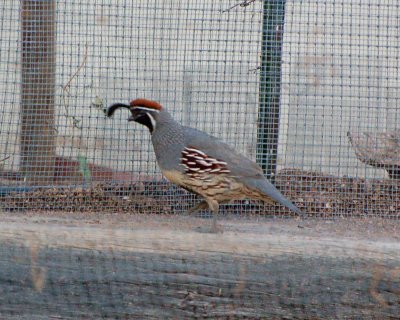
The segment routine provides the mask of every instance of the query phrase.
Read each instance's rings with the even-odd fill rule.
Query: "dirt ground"
[[[343,218],[327,219],[311,218],[305,219],[293,218],[255,217],[240,217],[233,215],[219,217],[219,222],[223,227],[224,232],[240,234],[277,234],[297,236],[306,236],[312,238],[334,238],[360,240],[380,240],[400,242],[400,221],[382,218]],[[200,227],[208,227],[212,219],[182,215],[160,214],[137,214],[113,213],[79,212],[66,212],[58,211],[54,212],[46,210],[41,212],[37,211],[28,211],[21,213],[0,212],[0,224],[7,227],[7,223],[16,223],[54,227],[60,226],[83,227],[90,227],[110,229],[153,230],[161,230],[177,232],[195,232]]]
[[[22,192],[8,192],[0,195],[0,209],[17,212],[32,211],[62,211],[78,213],[82,212],[93,213],[100,212],[111,214],[116,212],[132,214],[183,213],[196,203],[199,199],[165,180],[148,180],[131,182],[99,182],[86,186],[74,187],[56,186],[49,188],[38,188],[26,190]],[[280,170],[276,177],[275,184],[282,193],[310,217],[330,218],[334,217],[369,218],[382,217],[394,219],[400,219],[400,181],[395,179],[376,179],[368,180],[346,176],[340,177],[321,173],[290,169]],[[265,204],[248,201],[239,201],[232,205],[221,205],[221,214],[252,217],[266,216],[285,217],[294,215],[285,208],[274,204]],[[7,185],[3,182],[4,186],[7,191]]]

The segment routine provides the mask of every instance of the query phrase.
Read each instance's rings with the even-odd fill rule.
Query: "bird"
[[[112,117],[116,110],[123,108],[128,109],[131,114],[128,120],[144,125],[150,131],[151,139],[157,162],[164,176],[171,182],[204,199],[187,212],[191,214],[200,210],[209,209],[213,212],[213,220],[210,232],[222,232],[217,223],[217,218],[220,204],[228,203],[234,200],[242,200],[246,199],[259,200],[268,203],[276,202],[286,207],[300,216],[305,217],[304,213],[290,201],[266,178],[260,166],[245,156],[239,153],[232,147],[221,140],[203,131],[183,125],[176,121],[166,109],[158,102],[142,98],[132,100],[129,104],[121,103],[116,103],[109,106],[106,111],[106,116]]]

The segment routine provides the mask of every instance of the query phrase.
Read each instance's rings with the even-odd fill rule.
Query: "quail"
[[[231,147],[217,138],[206,133],[180,124],[172,118],[165,108],[155,101],[144,99],[135,99],[128,104],[118,103],[111,105],[106,111],[106,116],[111,117],[117,109],[122,108],[130,109],[131,115],[127,121],[134,121],[143,125],[149,129],[154,150],[158,164],[164,176],[170,181],[205,199],[189,210],[190,213],[209,208],[213,213],[212,232],[218,232],[217,217],[219,210],[219,204],[244,199],[261,200],[265,202],[277,202],[301,216],[305,215],[292,202],[287,199],[264,177],[262,169],[254,162],[237,152]]]

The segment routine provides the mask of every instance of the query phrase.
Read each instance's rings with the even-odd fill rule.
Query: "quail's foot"
[[[210,233],[221,234],[223,233],[223,229],[222,225],[218,224],[216,215],[214,213],[212,221],[212,225],[208,227],[204,227],[204,226],[196,228],[197,233],[198,232],[205,233]]]

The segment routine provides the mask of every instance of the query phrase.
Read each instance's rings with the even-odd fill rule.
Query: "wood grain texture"
[[[225,233],[221,235],[203,234],[193,231],[197,225],[209,221],[190,218],[153,218],[150,222],[143,218],[125,218],[120,222],[101,218],[77,219],[40,217],[8,217],[0,217],[0,317],[10,319],[78,319],[120,318],[124,319],[165,318],[298,319],[323,318],[336,319],[351,318],[386,319],[398,317],[400,305],[400,243],[394,233],[392,238],[387,230],[398,230],[399,222],[391,222],[391,228],[385,221],[372,227],[385,229],[386,233],[368,233],[368,222],[363,222],[353,231],[344,234],[338,231],[338,224],[349,225],[349,221],[343,220],[320,227],[321,222],[285,220],[264,220],[256,222],[224,220]]]

